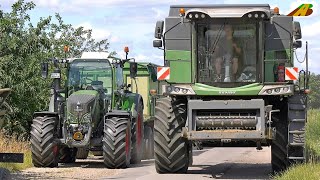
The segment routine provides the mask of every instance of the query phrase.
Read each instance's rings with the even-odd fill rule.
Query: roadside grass
[[[15,136],[8,137],[4,135],[4,133],[0,131],[0,153],[24,153],[24,163],[8,163],[0,162],[0,167],[8,169],[9,171],[13,171],[22,170],[33,166],[32,163],[31,152],[29,142],[24,140],[25,139],[18,138]]]
[[[286,171],[274,177],[275,179],[280,180],[316,180],[320,179],[320,163],[316,161],[319,160],[320,154],[320,110],[318,109],[313,109],[308,111],[308,120],[306,128],[306,148],[308,153],[307,158],[308,162],[304,164],[298,165],[293,166]]]

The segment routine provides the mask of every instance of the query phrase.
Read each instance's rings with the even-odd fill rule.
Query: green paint
[[[171,61],[179,60],[186,61],[190,61],[191,59],[191,53],[190,51],[176,50],[166,50],[165,57],[166,60]]]
[[[207,85],[199,83],[197,83],[191,87],[193,88],[193,89],[197,95],[210,95],[214,96],[219,95],[219,96],[223,95],[220,93],[227,93],[228,96],[239,96],[258,95],[258,94],[261,90],[263,87],[264,86],[258,83],[255,83],[239,87],[235,88],[222,88],[214,87]],[[232,92],[231,94],[227,92]]]
[[[168,81],[170,83],[191,83],[191,64],[190,62],[186,62],[182,61],[181,62],[177,61],[173,61],[171,62],[170,63],[170,79],[166,81]]]

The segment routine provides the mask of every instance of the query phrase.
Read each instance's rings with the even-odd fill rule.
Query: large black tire
[[[35,167],[54,167],[58,166],[58,155],[59,149],[58,145],[55,131],[56,131],[56,118],[54,117],[50,117],[46,116],[42,117],[41,116],[34,118],[31,127],[31,143],[32,161]]]
[[[89,150],[85,148],[77,148],[76,159],[87,159],[89,152]]]
[[[272,169],[274,173],[278,173],[282,171],[286,170],[289,165],[289,161],[287,157],[288,143],[288,108],[287,103],[284,103],[279,107],[280,111],[279,113],[274,113],[272,118],[274,118],[272,120],[275,125],[276,129],[276,135],[275,140],[272,141],[271,148],[271,159]]]
[[[129,119],[127,118],[112,117],[111,119],[107,119],[105,122],[103,142],[103,151],[104,163],[106,167],[114,169],[115,168],[125,168],[129,166],[130,165],[131,151],[131,123]]]
[[[151,127],[147,126],[146,126],[144,130],[144,159],[153,159],[154,157],[154,137],[153,132]]]
[[[155,109],[154,140],[155,161],[156,171],[159,173],[186,173],[189,165],[188,141],[181,136],[182,128],[185,126],[187,114],[186,113],[186,104],[184,100],[178,99],[166,98],[162,98],[157,101]]]
[[[76,159],[76,149],[74,148],[69,148],[66,146],[60,146],[59,149],[59,162],[62,163],[74,163]]]
[[[138,106],[137,118],[134,118],[132,124],[132,144],[131,159],[131,163],[134,164],[140,163],[144,153],[143,150],[144,131],[143,118],[143,106],[141,102],[140,103]]]

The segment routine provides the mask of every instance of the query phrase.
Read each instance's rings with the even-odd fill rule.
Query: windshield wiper
[[[225,25],[225,21],[224,24],[221,25],[218,33],[218,37],[215,39],[212,53],[214,53],[214,52],[219,41],[222,33],[222,29],[223,29]]]

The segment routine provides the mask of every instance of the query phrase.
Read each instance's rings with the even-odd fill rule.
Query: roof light
[[[201,14],[201,17],[204,18],[205,18],[205,14]]]
[[[177,94],[180,90],[180,88],[176,87],[175,86],[174,90]]]
[[[191,14],[189,14],[189,18],[192,18],[194,16]]]
[[[249,12],[248,17],[251,18],[252,16],[251,12],[250,14]]]
[[[274,14],[279,14],[279,9],[280,8],[276,7],[274,9]]]
[[[127,47],[128,46],[124,47],[124,52],[127,53],[129,52],[129,48]]]
[[[257,14],[255,14],[255,18],[258,18],[259,15]]]
[[[185,9],[184,8],[180,8],[179,13],[180,11],[180,15],[184,15],[185,13]]]
[[[199,18],[199,15],[197,14],[195,14],[195,18]]]
[[[261,16],[261,18],[264,18],[265,16],[266,15],[262,13]]]

